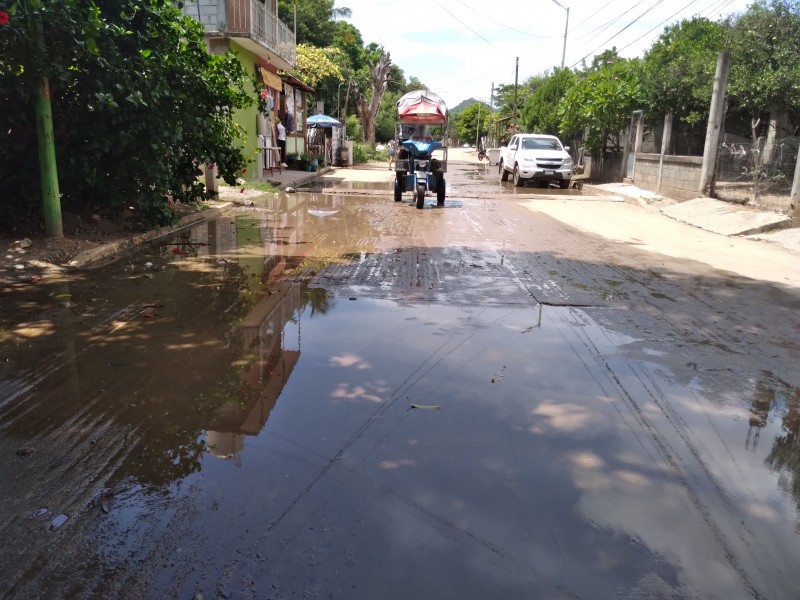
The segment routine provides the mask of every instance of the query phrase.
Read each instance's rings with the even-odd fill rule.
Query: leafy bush
[[[374,161],[388,161],[389,155],[388,150],[378,151],[369,144],[357,142],[353,144],[353,160],[354,164],[362,164]]]
[[[353,115],[348,115],[346,118],[346,125],[347,133],[350,139],[360,142],[364,141],[363,130],[361,126],[360,122],[357,116]]]
[[[252,101],[245,91],[253,86],[233,53],[218,57],[207,53],[202,24],[182,14],[170,0],[32,0],[10,4],[15,11],[9,23],[0,29],[0,174],[6,200],[0,207],[0,222],[9,227],[20,221],[39,219],[41,199],[34,103],[40,74],[49,78],[60,192],[65,210],[104,210],[112,215],[130,206],[151,223],[165,224],[175,218],[168,205],[168,197],[188,202],[201,199],[205,190],[197,179],[203,162],[215,163],[223,179],[232,185],[245,167],[245,158],[236,143],[240,133],[232,114]],[[36,14],[44,26],[45,48],[37,47],[28,23],[31,14]]]

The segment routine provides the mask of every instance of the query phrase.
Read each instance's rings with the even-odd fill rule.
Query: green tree
[[[559,111],[561,136],[567,138],[588,129],[589,133],[585,140],[585,148],[591,152],[602,151],[610,146],[620,149],[620,134],[625,130],[632,111],[642,107],[645,97],[641,83],[639,61],[620,59],[590,72],[567,91]]]
[[[405,90],[406,93],[416,90],[421,90],[428,89],[428,86],[421,81],[415,76],[411,76],[408,80]]]
[[[649,116],[657,119],[670,112],[688,124],[704,126],[708,116],[713,82],[718,54],[724,44],[725,28],[721,25],[699,16],[667,27],[658,39],[645,54],[642,66],[643,84],[647,94],[646,110]]]
[[[292,74],[305,83],[313,87],[318,85],[321,81],[327,78],[339,81],[344,79],[339,65],[341,56],[341,50],[337,48],[320,48],[298,43],[296,67]]]
[[[363,39],[361,33],[356,27],[349,23],[344,21],[336,21],[334,24],[334,37],[332,45],[340,49],[346,59],[346,63],[352,71],[356,71],[365,66],[364,45]]]
[[[598,71],[603,68],[616,62],[621,59],[615,45],[611,49],[607,49],[593,57],[591,65],[588,69],[583,70],[584,74]]]
[[[474,143],[476,139],[486,136],[490,108],[487,104],[480,102],[475,102],[463,110],[456,116],[452,125],[454,135],[462,142],[470,143]]]
[[[396,111],[396,103],[404,92],[396,91],[387,91],[382,99],[380,108],[376,118],[376,140],[384,142],[395,137],[395,129],[397,120]]]
[[[294,24],[296,15],[296,30],[297,42],[323,48],[333,45],[337,30],[336,20],[350,16],[351,12],[347,7],[334,7],[334,0],[278,0],[278,14],[281,21],[288,24]]]
[[[728,89],[731,105],[752,116],[756,116],[762,111],[776,110],[787,114],[794,129],[800,128],[800,2],[796,0],[760,0],[753,3],[733,24],[731,35],[731,69]]]
[[[543,76],[540,84],[527,99],[521,113],[521,125],[523,131],[558,135],[560,122],[559,107],[566,94],[577,82],[577,78],[571,70],[566,69],[556,69],[552,75]]]
[[[34,73],[45,73],[50,82],[60,188],[64,208],[117,210],[129,205],[137,208],[139,215],[152,222],[167,222],[175,217],[169,204],[170,197],[189,201],[202,197],[202,185],[197,182],[199,164],[215,162],[222,176],[231,183],[240,175],[246,160],[237,146],[238,129],[233,118],[234,111],[247,105],[254,82],[246,77],[235,55],[214,56],[207,53],[202,25],[184,15],[168,0],[49,0],[37,6],[37,2],[19,2],[11,22],[0,29],[0,127],[0,175],[7,200],[0,207],[0,222],[9,225],[19,219],[37,218],[39,198],[37,148],[32,106],[35,89]],[[44,54],[33,45],[28,16],[35,9],[43,24],[47,41]]]

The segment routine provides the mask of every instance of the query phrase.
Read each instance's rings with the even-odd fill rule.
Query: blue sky
[[[336,0],[336,6],[351,8],[352,15],[349,21],[361,31],[365,43],[376,42],[390,52],[393,61],[409,76],[416,76],[453,107],[465,99],[474,97],[488,102],[492,84],[514,84],[515,62],[519,56],[519,81],[561,65],[567,11],[569,7],[569,29],[567,35],[565,66],[579,65],[583,57],[589,64],[594,55],[615,44],[623,57],[641,56],[668,24],[697,15],[714,19],[746,9],[750,2],[746,0],[560,0],[421,0]]]

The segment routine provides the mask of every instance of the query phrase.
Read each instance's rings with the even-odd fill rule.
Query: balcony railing
[[[267,10],[264,4],[258,0],[227,0],[227,23],[226,32],[233,36],[247,36],[274,52],[293,66],[296,64],[296,48],[293,32],[283,23],[278,19],[277,15]]]

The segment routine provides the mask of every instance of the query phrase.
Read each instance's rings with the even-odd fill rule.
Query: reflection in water
[[[769,454],[765,460],[766,464],[779,475],[778,484],[793,497],[798,508],[800,511],[800,389],[793,389],[788,397],[788,405],[785,409],[782,419],[782,431],[776,438]],[[797,526],[800,533],[800,520]]]
[[[345,197],[320,194],[279,194],[267,197],[260,208],[240,210],[147,245],[114,264],[53,283],[45,281],[3,299],[2,328],[0,332],[0,437],[14,447],[36,447],[33,462],[54,460],[59,452],[67,463],[36,483],[10,463],[0,461],[0,477],[18,489],[20,502],[36,487],[39,495],[56,491],[67,476],[87,495],[102,487],[165,487],[201,469],[203,455],[209,450],[220,456],[236,455],[244,437],[260,431],[299,357],[299,320],[307,305],[312,316],[326,312],[332,301],[324,290],[281,284],[287,273],[311,274],[331,262],[352,260],[344,256],[354,240],[359,251],[372,251],[369,241],[377,237],[368,222],[358,216],[358,204]],[[313,215],[316,210],[330,215],[323,219]],[[285,335],[288,323],[298,334]]]
[[[772,406],[775,395],[774,391],[763,379],[758,381],[749,412],[749,426],[745,445],[746,449],[756,451],[760,435],[761,429],[766,425],[770,410]]]
[[[800,389],[793,388],[784,382],[777,379],[772,373],[762,372],[756,382],[749,410],[748,429],[745,441],[745,448],[752,452],[757,452],[761,431],[769,424],[770,412],[781,414],[781,431],[775,438],[771,449],[765,460],[766,465],[778,475],[778,485],[791,495],[800,511]]]
[[[239,369],[239,380],[252,392],[247,403],[228,403],[222,406],[210,430],[206,432],[207,442],[211,453],[219,458],[239,460],[239,453],[243,448],[245,435],[256,435],[261,431],[300,357],[300,316],[296,311],[304,302],[301,286],[287,286],[280,291],[261,299],[241,322],[242,346],[245,354]],[[284,331],[288,322],[297,319],[297,340],[287,340]]]

